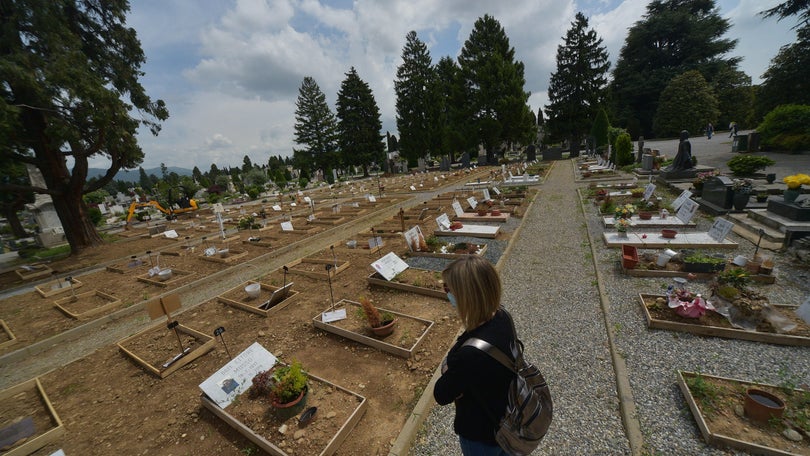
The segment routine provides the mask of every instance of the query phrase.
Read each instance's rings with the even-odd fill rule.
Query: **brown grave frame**
[[[53,302],[54,306],[55,307],[69,317],[78,320],[82,320],[104,313],[121,305],[122,301],[121,299],[98,290],[94,290],[74,295],[77,301],[86,298],[94,296],[99,296],[109,301],[108,303],[100,307],[81,313],[76,313],[72,312],[65,307],[65,304],[73,302],[74,296],[64,297]]]
[[[165,288],[174,283],[184,279],[193,275],[195,275],[195,272],[176,269],[171,267],[174,276],[170,279],[162,282],[156,279],[149,277],[148,273],[140,275],[136,277],[138,281]]]
[[[23,268],[18,268],[14,270],[15,273],[20,279],[25,281],[48,276],[52,274],[53,270],[49,266],[45,264],[32,264],[34,265],[27,265],[35,270],[29,271]]]
[[[39,395],[44,407],[47,411],[54,426],[50,429],[26,441],[20,445],[3,453],[3,456],[27,456],[46,446],[59,440],[65,433],[65,428],[63,423],[56,412],[38,377],[34,378],[18,384],[4,390],[0,391],[0,401],[15,396],[21,392],[33,389]]]
[[[413,293],[431,297],[447,299],[446,293],[442,290],[436,290],[424,287],[418,287],[414,285],[385,280],[379,273],[375,272],[367,276],[367,282],[371,285]],[[420,269],[418,268],[408,268],[411,269]]]
[[[432,321],[386,309],[377,307],[380,313],[387,312],[397,317],[415,320],[425,325],[423,332],[417,337],[417,341],[408,349],[403,348],[365,335],[334,326],[328,323],[323,323],[321,319],[322,312],[312,318],[313,326],[323,330],[394,355],[403,358],[407,359],[412,357],[416,350],[435,323]],[[349,307],[360,307],[359,303],[345,299],[342,299],[334,304],[337,308],[342,302],[348,312],[350,312]],[[329,307],[323,311],[329,311],[333,307]]]
[[[3,319],[0,319],[0,328],[10,339],[1,343],[0,344],[0,349],[13,345],[18,342],[17,338],[8,326]]]
[[[48,281],[47,283],[40,285],[35,286],[35,290],[44,298],[54,296],[71,290],[71,286],[67,286],[61,287],[55,290],[43,288],[53,283],[53,281]],[[73,277],[71,280],[72,285],[72,289],[74,290],[84,285],[83,283]],[[63,279],[59,279],[60,283],[67,282]]]
[[[216,254],[211,256],[207,256],[204,254],[199,256],[200,259],[207,261],[223,264],[230,264],[248,255],[249,252],[247,250],[233,249],[229,248],[229,252],[227,256],[223,258]]]
[[[327,386],[345,393],[359,401],[358,405],[346,421],[339,429],[326,446],[319,454],[319,456],[328,456],[334,454],[348,437],[368,408],[367,398],[312,374],[308,374],[309,380],[323,383]],[[228,425],[267,453],[274,456],[290,456],[286,452],[252,430],[222,408],[204,394],[201,394],[200,398],[203,406]]]
[[[408,251],[407,255],[411,256],[420,257],[429,257],[451,259],[455,259],[460,258],[468,254],[442,253],[429,252],[413,251]],[[475,244],[483,246],[480,253],[475,254],[479,256],[483,256],[486,252],[489,244],[483,243],[479,243],[471,242],[467,244]]]
[[[766,333],[754,331],[746,331],[741,329],[691,324],[653,319],[645,303],[645,299],[653,299],[666,296],[650,294],[639,293],[639,299],[647,324],[648,328],[685,332],[703,336],[728,338],[792,346],[810,346],[810,337],[796,336],[774,333]],[[794,310],[799,306],[771,304],[771,306],[784,310]]]
[[[329,270],[328,275],[326,271],[322,272],[317,272],[300,270],[296,270],[295,266],[305,263],[326,265],[329,264],[336,264],[335,260],[331,259],[309,258],[300,258],[284,265],[288,268],[288,273],[302,275],[315,279],[321,280],[325,280],[330,277],[334,278],[341,272],[349,268],[351,263],[347,260],[337,260],[338,266]]]
[[[296,300],[297,300],[301,292],[290,289],[286,298],[274,306],[268,309],[260,309],[257,304],[262,304],[262,301],[258,298],[255,300],[257,305],[251,305],[254,303],[246,303],[239,300],[228,297],[229,294],[236,292],[245,293],[244,288],[246,284],[259,283],[262,290],[273,292],[280,289],[282,287],[276,287],[262,282],[250,281],[241,284],[217,296],[218,301],[245,311],[255,313],[264,317],[268,317],[273,314],[283,309]]]
[[[685,377],[692,377],[698,374],[694,372],[677,370],[677,383],[704,439],[707,444],[713,447],[723,449],[724,447],[729,448],[740,449],[752,454],[771,456],[798,456],[797,454],[770,447],[765,446],[750,442],[735,439],[725,435],[712,432],[705,420],[686,382]],[[707,377],[726,381],[735,382],[743,385],[758,386],[764,386],[774,388],[781,388],[777,386],[769,384],[711,375],[700,373],[700,377]],[[794,389],[794,391],[802,392],[802,390]]]

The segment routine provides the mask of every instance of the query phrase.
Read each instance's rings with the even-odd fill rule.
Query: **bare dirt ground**
[[[312,225],[318,234],[292,235],[273,230],[242,232],[226,246],[246,253],[234,262],[207,261],[200,252],[211,245],[223,247],[207,213],[191,220],[176,222],[178,241],[132,235],[83,255],[51,264],[61,277],[73,270],[83,286],[45,298],[32,289],[20,289],[0,300],[0,316],[18,339],[14,344],[0,347],[0,390],[37,375],[66,430],[65,436],[33,454],[46,456],[61,447],[69,455],[122,454],[257,454],[258,448],[201,406],[199,384],[249,345],[257,341],[284,362],[299,360],[308,372],[367,398],[368,410],[336,454],[386,454],[460,327],[454,311],[447,300],[367,286],[371,262],[391,250],[402,256],[408,249],[402,237],[386,237],[382,252],[344,248],[349,239],[365,240],[357,232],[392,217],[411,195],[404,194],[367,208],[368,214],[347,217],[346,225]],[[367,296],[379,307],[434,322],[408,360],[315,328],[311,320],[340,299],[355,300]],[[144,308],[145,302],[179,292],[184,307],[171,317],[182,325],[211,337],[218,326],[226,329],[210,350],[162,380],[114,344],[144,331],[121,345],[145,362],[157,367],[187,346],[193,352],[207,342],[184,334],[179,342],[162,317],[151,322]],[[324,438],[325,429],[334,429],[345,415],[346,403],[330,403],[325,395],[313,394],[308,405],[323,406],[315,423],[294,439],[295,426],[282,436],[274,423],[261,431],[269,439],[277,439],[289,454],[314,454]],[[228,292],[240,300],[240,290],[251,279],[277,287],[292,280],[299,295],[292,303],[265,317],[230,306],[216,298]],[[97,289],[120,300],[120,305],[87,321],[70,318],[54,306],[53,301]],[[299,274],[283,275],[282,265],[304,257],[339,260],[349,266],[328,281]],[[149,279],[148,269],[155,266],[157,250],[176,250],[181,256],[159,255],[160,267],[184,272],[161,284]],[[386,189],[417,185],[443,193],[433,175],[385,182]],[[419,328],[401,323],[387,339],[405,347]],[[12,408],[0,400],[0,409],[10,411],[0,416],[2,426],[14,420],[12,410],[33,408],[21,399],[11,399]],[[11,271],[0,276],[0,284],[5,288],[20,286]],[[408,220],[408,227],[419,221],[425,231],[434,229],[433,212],[422,220]],[[242,243],[252,236],[264,236],[270,245]],[[455,189],[476,175],[455,176]],[[70,303],[85,312],[93,309],[75,299]],[[40,284],[48,290],[55,279]],[[133,255],[143,263],[130,265]],[[421,193],[424,200],[433,194]]]

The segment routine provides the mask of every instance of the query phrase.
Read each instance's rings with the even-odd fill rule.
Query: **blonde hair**
[[[444,282],[456,298],[458,312],[463,324],[468,331],[489,320],[501,304],[501,281],[498,273],[489,261],[477,255],[466,255],[449,264],[441,274]]]

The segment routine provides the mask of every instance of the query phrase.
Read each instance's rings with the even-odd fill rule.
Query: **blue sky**
[[[255,163],[265,163],[269,155],[292,155],[294,114],[299,85],[305,76],[313,76],[333,108],[340,85],[351,65],[371,87],[382,114],[383,130],[396,134],[394,80],[406,34],[413,29],[428,46],[434,61],[444,56],[456,57],[477,18],[489,13],[501,23],[516,50],[516,58],[525,63],[526,90],[532,93],[529,103],[535,112],[547,102],[546,93],[549,76],[555,69],[556,49],[578,10],[583,12],[606,45],[612,61],[616,60],[628,30],[645,12],[647,0],[528,0],[493,2],[489,0],[332,0],[132,0],[128,24],[136,30],[147,58],[142,81],[151,97],[165,100],[171,114],[158,138],[144,131],[138,137],[145,154],[144,169],[164,164],[206,170],[212,162],[220,166],[240,166],[246,154]],[[718,0],[716,4],[721,15],[733,23],[727,37],[740,41],[731,55],[743,57],[741,68],[757,82],[780,47],[794,41],[793,20],[762,19],[757,13],[780,2],[775,0]],[[95,160],[90,166],[105,167],[104,160]]]

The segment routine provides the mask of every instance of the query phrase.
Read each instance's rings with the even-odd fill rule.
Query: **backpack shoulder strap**
[[[464,342],[461,346],[471,346],[484,352],[511,371],[515,373],[515,365],[513,361],[499,349],[491,344],[479,338],[472,337]]]

